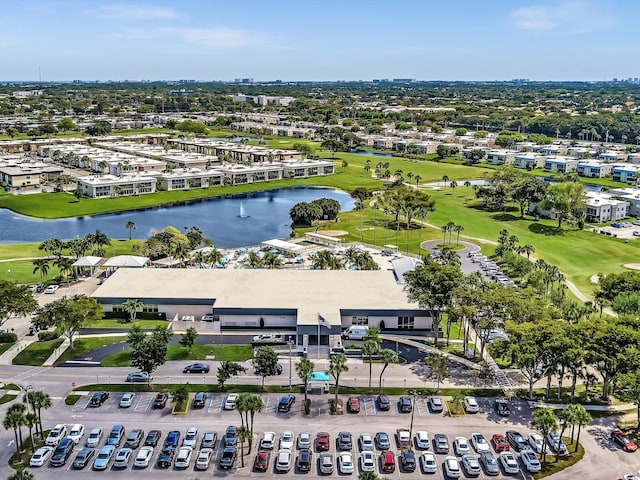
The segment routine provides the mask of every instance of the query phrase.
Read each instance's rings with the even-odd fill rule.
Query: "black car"
[[[224,438],[224,447],[235,447],[237,444],[236,431],[236,427],[234,426],[229,426],[226,430]]]
[[[350,432],[343,431],[339,433],[337,437],[337,441],[338,449],[343,450],[351,450],[352,446],[352,436]]]
[[[401,451],[400,460],[400,465],[402,469],[406,472],[414,472],[416,468],[416,462],[415,455],[413,451],[405,449]]]
[[[163,468],[167,468],[171,466],[173,462],[174,457],[176,448],[173,446],[165,446],[161,451],[158,457],[157,462],[158,467]]]
[[[66,461],[73,451],[75,444],[72,439],[67,437],[60,441],[53,454],[51,458],[50,462],[52,466],[61,466],[66,464]]]
[[[138,448],[141,442],[144,435],[144,431],[140,429],[133,429],[129,433],[125,442],[124,447],[134,449]]]
[[[312,462],[312,455],[310,450],[305,449],[300,451],[298,457],[297,466],[298,470],[303,471],[310,471]]]
[[[503,399],[496,399],[495,401],[495,405],[496,413],[500,416],[509,416],[511,412],[507,400]]]
[[[98,407],[102,405],[109,397],[109,392],[101,391],[99,392],[95,392],[92,396],[90,402],[90,406],[93,407]]]
[[[390,401],[388,397],[384,395],[378,395],[377,399],[376,400],[378,409],[382,411],[388,411],[390,408]]]
[[[194,397],[192,404],[193,409],[194,408],[204,408],[207,398],[207,397],[206,393],[202,392],[197,392]]]
[[[160,439],[163,433],[159,430],[150,430],[146,437],[144,441],[144,446],[150,446],[154,447],[157,446]]]
[[[210,369],[210,365],[198,362],[187,366],[183,369],[183,373],[209,373]]]
[[[235,447],[226,447],[223,451],[219,461],[219,467],[222,469],[229,469],[233,468],[237,455],[237,451]]]
[[[506,438],[509,443],[515,450],[519,452],[523,449],[528,448],[529,446],[527,439],[521,434],[517,431],[513,430],[508,430],[506,433]]]
[[[282,396],[279,401],[277,411],[280,412],[289,412],[291,408],[295,401],[295,395],[291,394],[287,394],[287,395]]]
[[[412,405],[411,398],[404,396],[399,398],[398,404],[398,408],[401,413],[411,413],[412,409]]]
[[[91,462],[95,455],[95,449],[91,448],[84,448],[78,452],[74,460],[72,465],[74,469],[82,469]]]

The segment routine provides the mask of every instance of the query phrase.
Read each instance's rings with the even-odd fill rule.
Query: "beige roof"
[[[340,321],[338,313],[340,309],[386,310],[407,309],[419,309],[418,305],[409,303],[402,286],[397,284],[392,271],[382,270],[377,271],[283,270],[205,269],[120,269],[93,293],[92,297],[103,298],[215,299],[214,308],[298,308],[298,323],[316,324],[319,313],[333,324]]]

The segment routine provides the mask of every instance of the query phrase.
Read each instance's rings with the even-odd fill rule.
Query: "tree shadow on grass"
[[[548,236],[559,236],[564,235],[565,231],[554,226],[537,223],[531,223],[528,228],[531,232]]]
[[[508,213],[497,213],[490,216],[493,220],[509,222],[507,221],[516,221],[522,219],[518,216],[520,215],[515,215]]]

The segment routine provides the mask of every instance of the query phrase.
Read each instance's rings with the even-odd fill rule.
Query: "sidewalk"
[[[67,349],[70,345],[69,339],[65,339],[61,345],[55,349],[53,353],[49,357],[42,365],[44,367],[52,367],[56,361]]]
[[[12,361],[15,356],[19,353],[27,346],[37,340],[19,340],[10,348],[1,355],[0,356],[0,365],[12,365]]]

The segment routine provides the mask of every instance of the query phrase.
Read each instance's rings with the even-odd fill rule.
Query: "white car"
[[[154,454],[154,448],[150,446],[143,446],[138,452],[134,460],[134,467],[139,468],[144,468],[148,467],[151,460]]]
[[[338,468],[341,474],[352,474],[354,471],[354,466],[353,459],[351,453],[343,452],[338,455]]]
[[[45,445],[50,446],[57,446],[62,439],[67,436],[67,430],[66,426],[62,424],[58,424],[51,430],[45,441]]]
[[[100,444],[103,434],[103,429],[100,427],[96,427],[91,430],[87,439],[84,446],[91,448],[96,448]]]
[[[132,406],[134,398],[136,397],[136,393],[132,392],[126,392],[122,397],[119,403],[119,407],[122,408],[128,408]]]
[[[38,448],[35,452],[31,458],[29,464],[30,467],[40,467],[44,465],[49,459],[54,451],[53,447],[49,446]]]
[[[45,294],[53,294],[59,289],[59,285],[49,285],[44,291]]]
[[[541,464],[535,453],[529,449],[525,449],[520,452],[520,458],[527,471],[531,473],[538,473],[541,469]]]
[[[83,424],[76,424],[71,427],[71,428],[69,432],[68,437],[72,439],[75,444],[78,445],[81,439],[84,435],[85,433],[85,428]]]
[[[447,456],[444,462],[444,470],[448,478],[460,478],[461,472],[460,466],[458,461],[455,457]]]
[[[437,465],[436,458],[434,454],[430,452],[424,452],[420,457],[420,465],[423,473],[436,473],[437,469]]]
[[[561,438],[559,433],[555,432],[549,432],[547,437],[548,443],[553,451],[559,453],[557,454],[563,455],[567,454],[567,446]]]
[[[398,432],[397,430],[397,435],[398,443],[401,448],[407,447],[409,446],[411,441],[410,432],[407,430],[399,430]]]
[[[200,450],[196,459],[195,466],[195,470],[204,470],[208,469],[211,459],[213,455],[213,450],[208,448]]]
[[[518,474],[519,470],[518,464],[516,458],[512,452],[508,451],[504,451],[499,454],[499,460],[505,473],[510,474]]]
[[[177,468],[185,469],[189,467],[193,451],[193,447],[183,446],[179,448],[175,460],[174,467]]]
[[[457,455],[461,456],[466,455],[470,453],[470,449],[468,441],[466,437],[458,436],[460,437],[455,437],[453,444],[454,451]]]
[[[415,447],[419,449],[423,449],[424,450],[429,449],[430,445],[430,441],[429,436],[427,431],[417,431],[414,438],[415,442]]]
[[[224,409],[227,410],[232,410],[235,408],[235,404],[238,398],[239,398],[239,394],[237,393],[230,393],[225,400],[224,405]]]
[[[472,433],[471,438],[471,443],[473,447],[478,454],[490,451],[490,446],[488,442],[484,436],[480,433]]]
[[[292,458],[292,454],[291,450],[284,449],[279,451],[277,456],[275,470],[281,472],[288,472],[291,467]]]
[[[192,448],[196,446],[198,435],[198,431],[196,427],[190,427],[187,431],[183,440],[182,445],[185,446],[192,447]]]
[[[478,476],[482,473],[479,461],[476,456],[471,454],[467,454],[462,457],[462,465],[465,471],[467,476]]]
[[[280,440],[280,449],[292,450],[294,446],[295,438],[293,432],[289,431],[285,431],[282,436]]]
[[[546,445],[544,445],[544,438],[539,434],[534,432],[528,433],[528,442],[534,452],[541,454],[543,453],[543,449],[548,450]]]
[[[360,457],[360,467],[363,472],[375,472],[375,454],[371,451],[364,451]]]
[[[464,406],[466,413],[474,413],[474,414],[479,412],[479,406],[475,397],[471,396],[465,396],[464,399]]]
[[[307,449],[311,450],[312,444],[311,434],[307,432],[303,432],[298,435],[298,449],[303,450],[303,449]]]
[[[114,468],[125,468],[127,467],[133,452],[132,448],[126,448],[126,447],[119,450],[115,457],[113,465]]]
[[[260,442],[260,448],[263,449],[272,450],[275,446],[275,440],[276,436],[275,432],[264,432],[262,438]]]
[[[373,451],[374,449],[374,442],[372,434],[364,433],[360,435],[359,440],[360,450],[364,452],[367,451]]]

